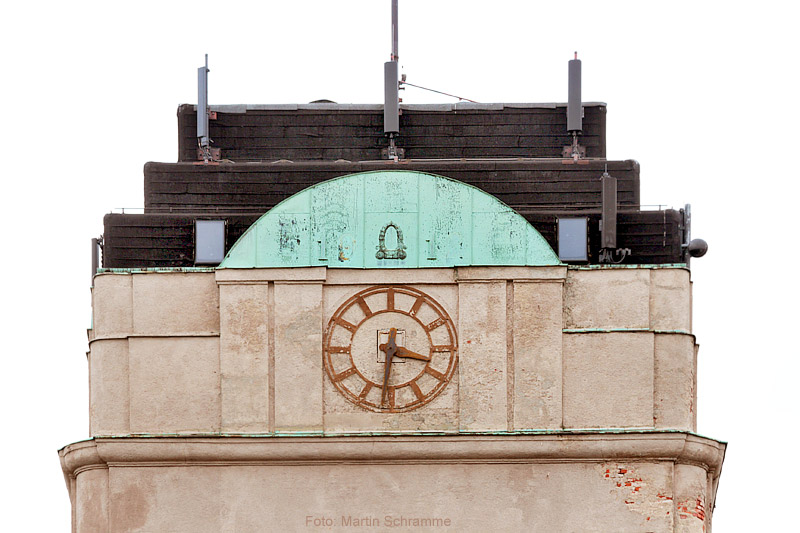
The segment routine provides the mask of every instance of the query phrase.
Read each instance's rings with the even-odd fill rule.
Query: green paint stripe
[[[571,429],[523,429],[511,431],[468,431],[464,430],[446,431],[406,431],[381,432],[375,431],[353,432],[335,432],[309,431],[241,434],[235,433],[193,433],[189,434],[165,433],[151,433],[116,435],[98,435],[89,440],[104,439],[118,440],[129,439],[189,438],[218,438],[222,439],[239,438],[259,439],[294,438],[332,439],[341,438],[399,437],[416,436],[423,437],[438,436],[447,437],[470,436],[498,436],[502,437],[547,435],[554,436],[593,435],[639,435],[682,434],[706,438],[710,437],[692,431],[675,429],[637,428],[575,428]]]
[[[647,328],[565,328],[561,330],[564,333],[601,333],[624,332],[649,332],[663,334],[683,334],[692,335],[691,331],[677,329],[675,330],[666,330]]]
[[[180,272],[202,272],[213,273],[217,269],[214,267],[152,267],[148,268],[99,268],[97,271],[98,274],[105,273],[110,273],[114,274],[118,273],[122,274],[139,273],[144,273],[157,272],[161,273]]]
[[[629,264],[625,265],[621,264],[607,264],[585,265],[567,265],[570,270],[604,270],[627,269],[689,269],[685,263],[668,263],[666,264]]]

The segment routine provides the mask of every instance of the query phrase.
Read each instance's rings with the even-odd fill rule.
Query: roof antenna
[[[209,163],[212,161],[219,160],[220,156],[219,150],[213,149],[209,146],[213,142],[209,136],[209,118],[216,118],[216,112],[209,111],[208,100],[208,54],[205,54],[205,66],[198,68],[198,89],[197,122],[198,159],[202,159],[203,163]]]
[[[582,132],[582,126],[583,110],[581,96],[581,62],[577,57],[577,50],[574,55],[574,59],[569,61],[568,68],[568,94],[567,117],[567,131],[572,135],[572,145],[563,149],[563,154],[565,158],[571,158],[576,161],[586,156],[586,152],[585,147],[580,146],[578,142],[578,137]]]
[[[390,60],[384,64],[384,132],[389,140],[389,147],[383,151],[387,159],[396,161],[404,155],[403,150],[395,146],[395,139],[399,132],[399,93],[398,62],[399,58],[398,47],[398,0],[392,0],[391,4],[392,18],[392,48]]]
[[[695,239],[691,239],[691,204],[686,204],[684,209],[680,210],[683,216],[684,236],[684,244],[681,245],[682,251],[686,265],[690,268],[690,260],[692,257],[697,258],[703,257],[708,251],[708,243],[704,240],[699,238]]]
[[[600,223],[601,229],[601,249],[615,250],[617,247],[617,228],[618,198],[617,179],[608,174],[608,164],[606,163],[604,172],[601,177],[601,208],[602,214]]]

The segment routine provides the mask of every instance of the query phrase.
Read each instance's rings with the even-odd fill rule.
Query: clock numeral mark
[[[435,345],[431,348],[433,352],[448,352],[453,351],[454,347],[451,345]]]
[[[393,289],[388,289],[387,294],[387,310],[391,310],[390,311],[395,309],[395,293]]]
[[[364,387],[359,394],[358,399],[359,397],[359,401],[363,401],[372,389],[373,385],[371,382],[367,382]]]
[[[370,308],[366,302],[362,297],[357,297],[356,301],[368,319],[373,314]]]
[[[413,391],[418,399],[418,400],[422,400],[424,397],[424,395],[418,385],[416,381],[411,381],[410,386]]]
[[[395,407],[395,386],[388,386],[386,393],[386,403],[391,410]],[[382,402],[382,406],[384,405]]]
[[[442,317],[438,318],[432,322],[424,326],[425,330],[429,332],[444,324],[447,321]]]
[[[341,326],[348,330],[352,333],[355,333],[358,327],[354,325],[340,317],[337,317],[335,320],[336,323]]]
[[[351,347],[349,346],[329,346],[328,348],[328,352],[331,353],[350,353]]]
[[[418,297],[410,310],[409,314],[413,317],[416,316],[417,312],[419,311],[421,307],[424,302],[424,300],[422,297]]]
[[[429,366],[426,366],[425,370],[424,371],[435,378],[440,381],[444,381],[445,377],[445,375],[435,370]]]
[[[333,381],[338,382],[356,373],[356,369],[355,366],[353,366],[342,372],[334,376]]]

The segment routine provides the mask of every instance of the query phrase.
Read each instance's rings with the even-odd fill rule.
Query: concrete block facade
[[[441,303],[458,326],[458,371],[441,396],[415,413],[372,414],[342,399],[323,373],[322,334],[332,314],[351,294],[372,285],[381,274],[363,270],[339,271],[329,280],[325,268],[166,273],[139,272],[104,274],[96,277],[96,313],[90,357],[93,436],[219,432],[230,434],[348,433],[354,431],[429,431],[470,432],[607,428],[641,428],[695,431],[695,342],[690,330],[690,284],[688,271],[677,268],[472,267],[402,272],[401,284],[421,289]]]
[[[484,531],[707,531],[725,445],[696,435],[696,343],[691,331],[691,282],[687,269],[674,267],[549,267],[474,267],[393,270],[336,270],[323,268],[226,269],[173,272],[132,271],[98,274],[93,293],[95,314],[89,352],[91,440],[67,446],[60,453],[74,508],[73,531],[221,531],[386,529]],[[323,368],[323,340],[329,320],[353,294],[386,282],[424,292],[444,308],[457,330],[458,364],[447,387],[429,403],[408,412],[376,413],[353,404],[338,391]],[[398,294],[396,308],[413,308],[414,298]]]

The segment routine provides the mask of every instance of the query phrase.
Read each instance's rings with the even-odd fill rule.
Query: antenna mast
[[[197,134],[199,154],[204,162],[207,163],[213,160],[210,146],[211,142],[209,135],[209,119],[208,96],[208,54],[205,54],[205,66],[198,68],[198,92],[197,115]]]
[[[392,48],[391,61],[399,62],[398,41],[398,0],[392,0],[392,6],[391,4],[392,14]]]
[[[569,61],[568,70],[568,95],[567,118],[567,129],[572,137],[572,146],[564,148],[564,156],[577,160],[585,156],[585,149],[578,144],[578,137],[582,132],[582,125],[583,111],[581,95],[581,62],[577,57],[577,52],[575,52],[574,59]]]
[[[398,46],[398,0],[392,0],[391,4],[392,16],[392,48],[390,60],[384,64],[384,97],[384,132],[390,141],[386,154],[387,158],[396,160],[403,156],[402,151],[395,146],[395,138],[399,133],[399,74],[398,61],[399,57]]]

